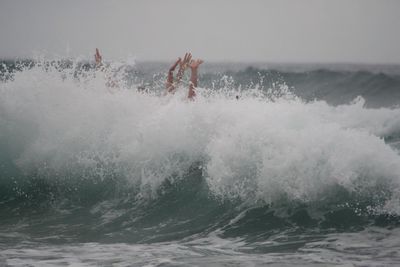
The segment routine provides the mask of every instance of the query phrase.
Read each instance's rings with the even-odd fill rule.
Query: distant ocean
[[[4,61],[0,63],[0,266],[400,266],[400,66],[339,64],[204,63],[200,68],[200,78],[195,101],[187,101],[188,73],[175,94],[165,95],[166,63],[141,63],[109,62],[105,71],[96,70],[91,63],[66,60],[56,61]],[[118,86],[108,87],[110,80]]]

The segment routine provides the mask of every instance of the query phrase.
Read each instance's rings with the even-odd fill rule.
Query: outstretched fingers
[[[185,54],[184,58],[183,63],[187,62],[188,58],[190,57],[190,53],[185,53]]]
[[[199,65],[203,63],[204,61],[200,59],[196,59],[198,60],[191,60],[190,65],[189,63],[190,68],[195,69],[199,67]]]
[[[183,70],[187,67],[192,57],[191,53],[185,53],[184,59],[183,60],[180,64],[180,69]]]

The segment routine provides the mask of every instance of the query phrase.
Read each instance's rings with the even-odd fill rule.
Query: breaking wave
[[[73,68],[60,68],[51,64],[38,64],[14,73],[0,84],[0,161],[1,209],[4,218],[22,213],[35,217],[39,210],[53,215],[37,225],[55,225],[62,219],[74,225],[80,221],[81,226],[71,227],[74,235],[79,232],[81,238],[112,238],[123,240],[147,242],[181,238],[200,233],[219,231],[228,236],[257,234],[294,224],[309,227],[353,227],[368,223],[397,222],[400,211],[400,158],[396,145],[400,130],[400,108],[366,108],[364,98],[359,97],[349,104],[333,106],[322,100],[306,101],[294,94],[285,84],[269,89],[256,87],[240,91],[235,88],[208,89],[199,87],[197,100],[191,101],[186,100],[187,90],[183,85],[174,96],[150,88],[147,93],[136,89],[137,85],[123,83],[117,88],[106,87],[109,74],[90,69],[77,71]],[[64,230],[55,228],[58,234],[69,236]],[[239,101],[234,97],[240,93]]]

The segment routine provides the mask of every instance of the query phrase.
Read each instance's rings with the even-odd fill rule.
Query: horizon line
[[[374,62],[352,61],[279,61],[257,60],[205,60],[205,63],[218,64],[260,64],[283,65],[352,65],[375,66],[400,66],[400,62],[396,63],[392,62]],[[35,59],[30,57],[15,57],[11,58],[7,57],[0,57],[0,61],[39,61]],[[157,59],[159,60],[150,59],[152,60],[134,60],[135,63],[169,63],[174,60]],[[72,61],[77,59],[80,57],[65,57],[63,58],[45,59],[46,61],[57,60],[70,60]],[[115,62],[122,61],[124,60],[104,60],[107,62]],[[89,62],[93,60],[82,59],[79,61],[87,61]]]

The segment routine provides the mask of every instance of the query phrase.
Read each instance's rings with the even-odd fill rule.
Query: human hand
[[[180,62],[180,70],[182,70],[186,69],[188,65],[191,60],[192,56],[191,53],[185,53],[184,59]]]
[[[191,60],[189,66],[191,69],[196,69],[200,66],[199,65],[203,63],[204,61],[200,59],[196,59],[198,60]]]
[[[95,59],[96,65],[100,65],[102,62],[102,57],[99,52],[98,48],[96,48]]]

